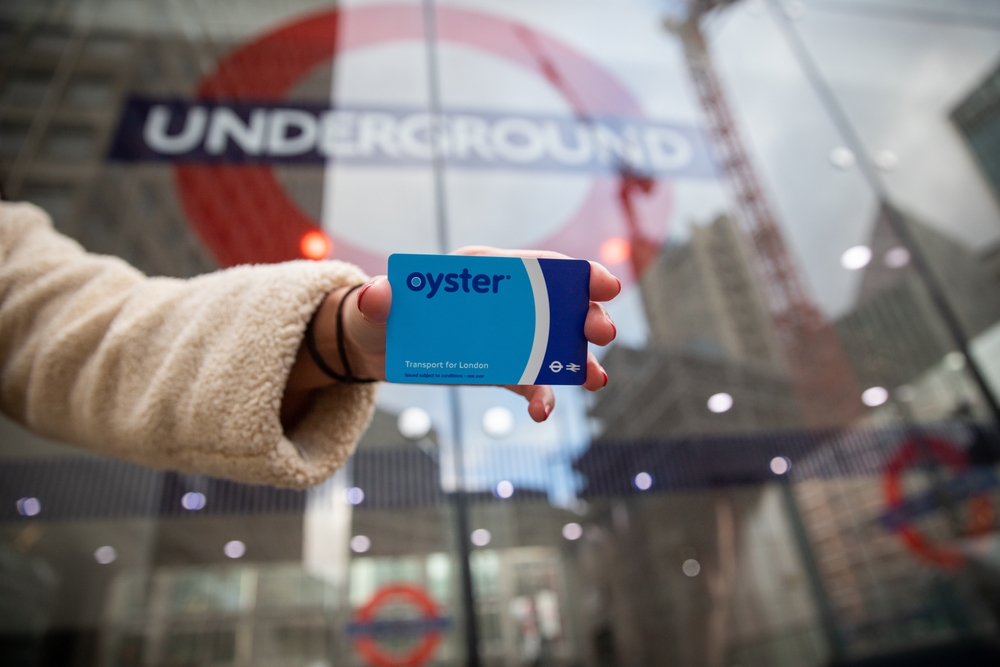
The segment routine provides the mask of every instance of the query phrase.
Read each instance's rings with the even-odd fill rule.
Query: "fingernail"
[[[622,284],[620,280],[617,277],[615,278],[618,285],[618,293],[620,293],[622,289]]]
[[[366,292],[374,283],[376,279],[372,279],[366,284],[362,287],[358,294],[357,305],[360,312],[362,299]]]
[[[607,386],[609,378],[605,370],[602,367],[602,373],[604,376],[604,382],[602,386],[602,388],[606,386]]]
[[[544,411],[545,418],[546,420],[549,416],[552,410],[552,406],[548,405],[546,405]]]
[[[613,321],[612,321],[609,316],[608,321],[610,325],[611,325],[613,329],[613,333],[612,340],[614,340],[617,336],[617,329]]]

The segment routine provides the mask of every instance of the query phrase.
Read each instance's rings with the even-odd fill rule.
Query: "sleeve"
[[[311,315],[330,289],[363,282],[367,278],[357,267],[341,262],[294,261],[283,264],[238,267],[190,279],[149,278],[117,258],[88,254],[76,243],[54,231],[46,214],[32,205],[0,202],[0,410],[39,434],[154,467],[216,475],[240,481],[302,488],[323,481],[345,462],[372,417],[377,385],[337,385],[318,391],[310,409],[292,432],[285,433],[278,417],[286,380]]]

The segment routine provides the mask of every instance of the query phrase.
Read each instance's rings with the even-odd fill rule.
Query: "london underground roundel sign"
[[[633,239],[661,242],[666,235],[672,204],[671,179],[715,177],[700,132],[689,126],[649,121],[632,95],[606,70],[562,42],[508,19],[454,7],[436,9],[437,43],[475,50],[541,77],[572,112],[554,115],[444,108],[435,127],[426,109],[376,108],[297,102],[289,97],[295,87],[319,67],[354,51],[403,43],[422,43],[425,21],[419,5],[382,5],[324,11],[279,27],[231,52],[198,84],[195,100],[130,98],[111,149],[111,159],[173,162],[181,205],[200,237],[221,264],[278,262],[324,253],[323,224],[306,213],[289,193],[274,170],[279,164],[336,164],[383,168],[429,166],[435,148],[449,168],[483,175],[562,172],[590,182],[578,205],[529,244],[583,258],[599,258],[602,245],[615,248],[612,264],[629,258],[620,249]],[[332,256],[354,262],[371,273],[385,271],[386,249],[359,242],[356,235],[332,234]]]
[[[918,528],[914,519],[943,510],[942,498],[952,504],[952,510],[961,505],[967,505],[967,509],[960,513],[967,517],[966,525],[961,527],[966,536],[976,536],[996,530],[995,515],[989,493],[999,485],[996,473],[991,467],[971,467],[963,452],[946,439],[935,436],[927,435],[905,441],[886,465],[883,477],[883,486],[887,510],[880,518],[882,526],[898,534],[907,548],[921,559],[944,569],[956,569],[965,565],[965,556],[959,548],[947,542],[936,541]],[[904,493],[903,476],[908,470],[922,465],[926,454],[951,472],[951,479],[944,482],[938,481],[940,488],[933,488],[910,498]]]
[[[442,615],[439,606],[425,590],[412,584],[397,583],[381,587],[365,605],[358,609],[352,622],[348,627],[348,634],[352,636],[355,650],[371,667],[419,667],[432,660],[442,638],[442,632],[450,626],[450,619]],[[408,607],[419,615],[408,620],[381,620],[380,615],[392,605]],[[383,646],[384,637],[408,635],[413,639],[407,648],[395,650]]]

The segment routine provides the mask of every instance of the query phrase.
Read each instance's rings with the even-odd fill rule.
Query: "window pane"
[[[601,263],[621,282],[621,294],[603,306],[616,325],[611,344],[589,346],[608,379],[599,392],[557,385],[552,415],[536,424],[523,397],[503,388],[382,384],[373,421],[343,469],[313,489],[300,491],[189,474],[183,443],[161,443],[178,457],[154,469],[42,438],[4,417],[0,422],[0,581],[0,636],[33,664],[64,654],[80,665],[467,665],[472,650],[488,665],[819,665],[942,655],[941,663],[970,665],[996,635],[1000,349],[1000,8],[987,0],[650,2],[498,1],[176,2],[0,3],[0,170],[4,200],[30,200],[89,251],[120,257],[150,276],[185,278],[243,264],[333,258],[382,275],[391,253],[445,253],[467,245],[556,252]]]

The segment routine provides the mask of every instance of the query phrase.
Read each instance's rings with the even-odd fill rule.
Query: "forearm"
[[[365,279],[354,266],[333,262],[301,262],[261,267],[241,267],[190,280],[148,279],[118,260],[85,254],[77,245],[51,231],[35,208],[3,204],[0,237],[4,258],[0,270],[0,284],[4,297],[0,310],[0,363],[2,367],[2,410],[43,434],[151,465],[222,475],[246,481],[301,486],[320,481],[343,462],[366,424],[373,407],[374,387],[304,386],[287,406],[299,406],[287,434],[281,422],[287,399],[286,383],[293,375],[305,325],[330,291]]]

